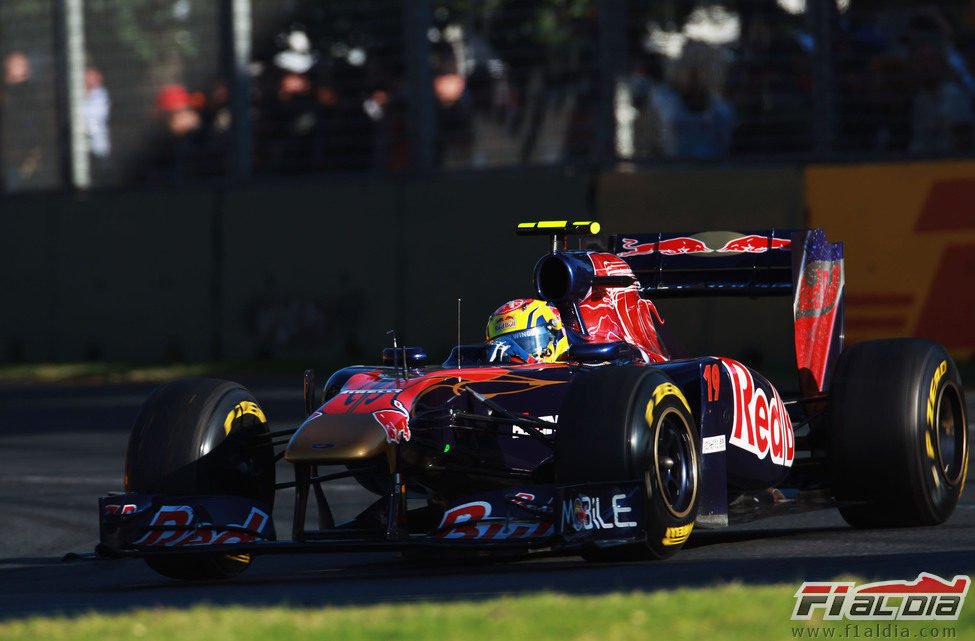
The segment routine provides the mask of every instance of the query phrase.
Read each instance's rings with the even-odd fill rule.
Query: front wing
[[[421,535],[387,524],[367,529],[354,522],[328,530],[303,533],[299,540],[278,540],[269,507],[251,499],[226,495],[170,496],[127,493],[100,498],[100,542],[96,551],[102,556],[133,556],[137,557],[208,552],[262,554],[296,552],[331,552],[377,550],[447,549],[505,553],[558,552],[570,553],[586,548],[625,545],[644,541],[646,536],[643,481],[534,486],[489,492],[468,497],[447,508],[438,526]]]

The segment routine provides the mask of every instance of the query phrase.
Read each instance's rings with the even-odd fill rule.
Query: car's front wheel
[[[561,483],[577,483],[601,481],[644,480],[646,541],[643,545],[620,548],[593,548],[583,552],[586,559],[601,560],[630,557],[666,558],[676,553],[687,540],[696,517],[700,496],[701,454],[698,447],[697,428],[689,404],[680,389],[663,373],[640,365],[599,369],[581,374],[572,381],[559,415],[556,437],[556,480]]]
[[[209,379],[184,379],[165,384],[157,388],[145,402],[130,435],[125,467],[125,487],[127,491],[172,495],[225,494],[245,497],[261,501],[269,510],[273,504],[275,482],[273,450],[269,437],[266,418],[252,395],[244,388],[231,382]],[[202,553],[189,555],[160,555],[145,557],[149,567],[164,575],[181,579],[217,579],[234,577],[250,565],[251,556]]]

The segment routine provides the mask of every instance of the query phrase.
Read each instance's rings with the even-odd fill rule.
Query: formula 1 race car
[[[598,223],[545,221],[518,225],[518,233],[551,235],[552,249],[534,266],[535,299],[513,301],[492,315],[486,344],[457,346],[440,366],[427,366],[423,348],[395,346],[384,351],[382,365],[349,367],[333,373],[321,391],[310,371],[305,374],[306,420],[295,430],[271,430],[260,406],[246,389],[226,381],[188,378],[160,386],[146,401],[131,434],[125,468],[125,492],[100,498],[100,555],[141,557],[163,575],[184,579],[226,578],[245,570],[256,554],[390,549],[516,556],[543,552],[581,555],[590,560],[669,557],[681,548],[694,528],[715,528],[764,516],[835,506],[855,528],[941,524],[952,514],[965,482],[969,450],[961,379],[951,358],[941,345],[921,339],[872,340],[843,349],[843,245],[827,242],[823,230],[619,234],[611,251],[567,251],[567,235],[598,234]],[[785,399],[767,379],[735,359],[712,356],[671,360],[652,298],[701,295],[792,296],[799,391]],[[352,477],[376,497],[349,522],[336,523],[329,503],[329,482]],[[271,514],[276,491],[294,487],[295,505],[289,541],[279,539]],[[276,482],[275,465],[282,457],[293,466],[294,478]],[[308,527],[309,502],[317,507],[316,524]]]

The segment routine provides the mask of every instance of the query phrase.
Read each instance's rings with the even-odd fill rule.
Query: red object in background
[[[176,111],[190,107],[191,103],[191,98],[189,93],[184,86],[176,84],[169,84],[163,86],[157,94],[155,102],[157,109],[166,112]]]

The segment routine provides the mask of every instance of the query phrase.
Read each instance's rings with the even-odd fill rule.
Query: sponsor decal
[[[529,434],[528,430],[526,430],[516,425],[512,425],[512,434],[513,438],[519,438],[528,436]],[[550,436],[555,434],[555,428],[538,428],[537,432],[543,435]]]
[[[504,519],[500,519],[494,522],[480,523],[458,527],[436,534],[434,538],[446,539],[505,540],[540,537],[547,536],[553,533],[553,524],[548,522],[521,522]]]
[[[773,463],[788,467],[792,465],[795,454],[795,441],[790,419],[784,404],[775,388],[770,386],[772,393],[771,398],[763,388],[757,385],[748,369],[741,364],[730,359],[719,358],[729,374],[733,395],[734,420],[729,443],[750,452],[760,459],[770,458]]]
[[[693,522],[682,526],[666,528],[664,537],[661,542],[665,545],[679,545],[684,543],[688,539],[693,527]]]
[[[245,415],[252,415],[256,417],[263,423],[267,423],[266,417],[256,403],[249,401],[242,401],[235,406],[228,414],[224,422],[225,435],[229,435],[234,421]]]
[[[937,392],[940,382],[947,370],[947,362],[943,360],[936,370],[929,387],[929,394],[926,406],[926,417],[927,423],[930,427],[934,427],[934,408],[936,400]],[[928,447],[931,447],[929,443]]]
[[[719,436],[704,437],[702,440],[702,454],[707,454],[726,451],[726,440],[724,435],[717,435]]]
[[[269,515],[257,508],[252,508],[242,525],[234,524],[218,525],[202,522],[198,523],[194,522],[194,512],[190,506],[161,506],[149,526],[177,526],[181,527],[194,526],[192,530],[180,529],[172,530],[154,529],[133,544],[138,545],[164,547],[208,545],[214,545],[251,542],[258,538],[257,533],[261,533],[270,520]],[[228,527],[243,528],[251,532],[223,529]]]
[[[463,504],[450,509],[445,512],[441,522],[437,529],[440,530],[448,528],[455,525],[466,523],[473,523],[484,519],[490,516],[491,512],[491,504],[482,500]]]
[[[971,581],[969,576],[957,575],[950,581],[922,571],[914,581],[889,581],[858,585],[852,582],[804,582],[794,595],[796,603],[791,620],[808,620],[818,613],[826,620],[848,619],[855,620],[957,620],[964,603]]]
[[[512,425],[512,436],[515,438],[519,438],[528,436],[528,431],[516,425]],[[540,420],[555,424],[556,424],[558,419],[557,415],[549,415],[545,416],[536,417]],[[537,430],[541,434],[548,436],[554,435],[555,431],[554,427],[550,428],[544,427]]]
[[[380,410],[373,412],[373,416],[384,429],[386,433],[386,439],[388,443],[397,443],[401,441],[409,441],[411,437],[409,425],[409,413],[399,400],[394,399],[390,402],[393,408]]]
[[[806,264],[795,295],[794,306],[794,316],[796,320],[803,318],[824,316],[832,312],[839,300],[839,295],[844,283],[842,261],[817,261]]]
[[[498,334],[514,328],[517,325],[514,316],[508,315],[500,318],[496,318],[494,322],[494,333]]]
[[[616,256],[624,257],[657,253],[664,255],[673,255],[693,253],[719,253],[723,254],[744,253],[764,253],[771,250],[791,250],[791,239],[773,238],[759,234],[752,234],[732,238],[719,248],[715,249],[707,245],[702,239],[695,237],[678,237],[646,243],[639,243],[638,239],[626,238],[621,239],[621,252]],[[715,240],[712,234],[711,241]]]
[[[530,511],[538,513],[549,514],[553,512],[552,500],[551,496],[545,504],[537,503],[535,494],[524,492],[520,492],[511,497],[507,498],[507,501],[518,506]]]
[[[621,246],[625,251],[616,254],[621,257],[657,253],[668,255],[708,252],[712,251],[703,241],[690,237],[679,237],[648,243],[638,243],[637,239],[623,238]]]
[[[600,497],[592,497],[585,495],[580,495],[563,503],[563,525],[568,526],[576,531],[621,528],[632,528],[638,526],[638,522],[627,520],[632,509],[625,503],[626,495],[621,493],[611,496],[610,505],[612,512],[612,519],[608,520],[603,518],[600,502]]]
[[[648,424],[652,425],[654,408],[668,395],[672,395],[678,398],[690,414],[691,410],[686,399],[679,388],[669,382],[658,384],[658,386],[653,390],[645,412],[645,418]]]
[[[763,253],[770,250],[791,249],[791,239],[771,238],[767,236],[753,234],[733,239],[729,241],[721,248],[716,251],[722,253]]]
[[[123,505],[115,504],[110,504],[103,507],[104,514],[118,516],[131,514],[136,512],[137,508],[136,504],[127,504]]]
[[[552,533],[553,529],[552,523],[548,522],[525,521],[521,522],[504,518],[491,518],[491,504],[483,501],[476,501],[457,506],[446,511],[438,528],[439,532],[433,537],[444,539],[511,539],[546,536]],[[515,495],[525,500],[534,500],[534,495],[526,493]]]

